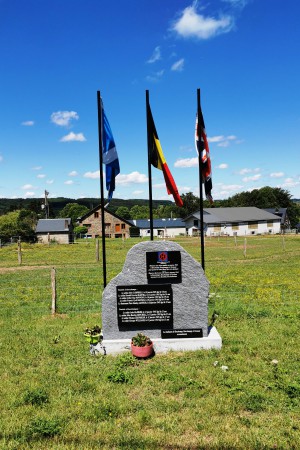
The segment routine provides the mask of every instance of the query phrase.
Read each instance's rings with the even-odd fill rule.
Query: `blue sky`
[[[42,197],[46,188],[52,197],[62,196],[71,198],[100,197],[97,116],[97,90],[101,91],[105,109],[116,142],[121,169],[114,198],[148,198],[145,90],[149,90],[152,113],[167,162],[181,193],[192,192],[199,196],[197,160],[194,144],[194,130],[197,101],[197,88],[201,88],[201,102],[211,153],[213,177],[213,198],[223,199],[242,191],[268,186],[287,188],[294,198],[300,198],[300,90],[299,86],[300,50],[300,1],[294,0],[109,0],[0,0],[0,197]],[[162,172],[153,168],[153,199],[173,199],[166,192]]]

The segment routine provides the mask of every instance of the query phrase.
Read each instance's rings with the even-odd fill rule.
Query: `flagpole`
[[[202,129],[202,121],[201,119],[202,115],[200,101],[200,90],[198,87],[197,92],[197,115],[198,119],[197,123],[198,145],[198,150],[199,172],[199,182],[200,204],[200,225],[201,247],[201,264],[204,271],[205,271],[205,265],[204,244],[203,209],[203,198],[202,175],[202,168],[203,164],[202,157],[201,153],[202,153],[201,139]]]
[[[98,129],[99,151],[99,156],[100,178],[100,183],[101,205],[101,218],[102,240],[102,250],[103,272],[103,283],[104,289],[106,286],[106,259],[105,236],[105,221],[104,198],[104,193],[103,170],[103,154],[102,131],[102,111],[100,91],[97,91],[97,97],[98,119]]]
[[[153,241],[153,215],[152,196],[152,180],[151,165],[150,148],[151,136],[150,138],[149,121],[148,112],[150,107],[149,100],[149,90],[146,90],[146,108],[147,130],[147,136],[148,158],[148,168],[149,190],[149,204],[150,226],[150,240]]]

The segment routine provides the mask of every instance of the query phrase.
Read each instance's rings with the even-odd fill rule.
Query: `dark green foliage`
[[[119,206],[115,212],[115,214],[124,219],[130,219],[132,218],[130,212],[129,208],[125,206]]]
[[[140,231],[138,227],[133,226],[129,228],[130,236],[131,237],[139,237],[140,233]]]
[[[49,399],[48,393],[45,390],[41,389],[35,389],[31,390],[27,390],[24,394],[23,398],[23,402],[24,404],[28,404],[40,406],[46,403],[48,403]]]
[[[86,234],[88,232],[88,228],[85,226],[78,226],[74,228],[74,233],[78,238],[78,236]]]
[[[26,430],[26,434],[27,440],[33,439],[46,438],[50,438],[60,434],[62,430],[62,420],[57,418],[48,419],[39,417],[41,418],[36,418],[31,421]]]
[[[0,216],[0,238],[2,242],[8,242],[11,238],[18,239],[20,238],[22,241],[31,242],[35,242],[36,238],[35,231],[35,227],[37,220],[36,214],[29,210],[22,209],[12,212],[10,212],[4,215]]]
[[[122,369],[127,368],[125,367],[137,366],[139,362],[138,361],[137,359],[133,357],[133,356],[129,351],[128,353],[124,353],[116,357],[116,363],[115,363],[117,368]]]
[[[112,372],[111,372],[107,375],[107,379],[111,382],[116,383],[128,383],[132,381],[130,376],[124,371],[120,369],[117,369]]]
[[[179,216],[183,218],[195,212],[200,210],[200,204],[199,197],[195,196],[192,192],[189,192],[185,194],[180,195],[183,202],[183,207],[179,209]]]
[[[71,218],[73,224],[74,222],[74,224],[79,220],[77,219],[85,215],[89,210],[86,206],[78,204],[79,203],[69,203],[59,212],[58,217],[65,218]]]
[[[245,410],[250,411],[254,413],[257,412],[262,411],[265,409],[266,405],[265,406],[266,401],[265,397],[259,393],[252,393],[248,394],[242,399],[242,403],[245,409]]]
[[[296,399],[296,398],[300,400],[300,385],[296,383],[293,383],[285,385],[283,389],[287,396],[291,399]]]

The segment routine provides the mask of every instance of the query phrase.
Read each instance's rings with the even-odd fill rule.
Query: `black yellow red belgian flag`
[[[178,207],[183,207],[183,202],[179,194],[176,184],[172,175],[169,169],[165,158],[163,152],[158,135],[156,129],[151,110],[149,103],[147,106],[147,112],[148,128],[150,136],[149,144],[150,146],[150,161],[152,165],[158,169],[162,170],[164,177],[167,189],[168,195],[172,194],[175,202]]]

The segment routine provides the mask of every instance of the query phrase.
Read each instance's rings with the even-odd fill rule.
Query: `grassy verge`
[[[84,327],[101,322],[100,309],[102,286],[102,267],[95,260],[95,246],[93,242],[71,246],[26,246],[20,268],[14,247],[0,249],[0,323],[1,349],[0,356],[1,386],[0,449],[6,449],[215,449],[300,449],[299,415],[300,411],[299,336],[299,237],[286,237],[283,245],[281,237],[259,237],[247,239],[247,256],[244,258],[244,240],[217,239],[206,242],[206,274],[210,282],[210,313],[218,311],[217,327],[223,339],[221,351],[173,352],[144,361],[137,361],[128,354],[115,357],[92,357],[83,336]],[[133,241],[107,240],[108,274],[109,279],[121,270],[125,256]],[[51,297],[50,270],[54,264],[57,269],[59,315],[50,316]],[[178,242],[198,260],[201,256],[197,240],[183,238]]]

